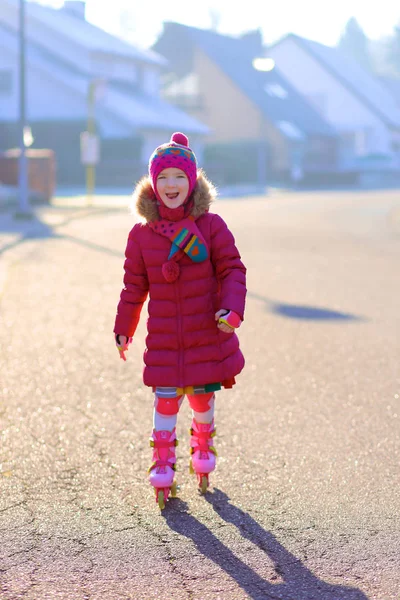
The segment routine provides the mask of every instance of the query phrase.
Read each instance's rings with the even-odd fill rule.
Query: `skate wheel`
[[[165,507],[165,501],[164,494],[164,490],[159,490],[157,494],[157,499],[160,510],[163,510]]]
[[[189,469],[189,473],[193,475],[195,472],[195,471],[193,467],[192,461],[190,458]]]
[[[178,488],[176,481],[173,481],[171,488],[171,497],[175,498],[177,496],[177,492]]]
[[[199,485],[202,494],[204,494],[207,492],[208,486],[208,479],[206,475],[202,475],[200,481],[200,487]]]

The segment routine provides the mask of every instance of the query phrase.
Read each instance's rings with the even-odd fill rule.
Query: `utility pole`
[[[27,160],[25,138],[26,114],[26,62],[25,58],[26,54],[25,25],[25,0],[20,0],[19,5],[19,130],[20,144],[19,167],[18,171],[19,175],[18,181],[19,185],[19,206],[15,214],[15,218],[26,219],[32,218],[33,215],[29,205],[28,165]]]

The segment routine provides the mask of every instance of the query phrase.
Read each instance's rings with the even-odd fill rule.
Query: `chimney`
[[[65,0],[64,3],[63,10],[69,14],[78,18],[85,21],[86,0]]]
[[[243,41],[246,47],[247,51],[251,54],[252,58],[259,57],[263,55],[263,42],[261,28],[256,30],[250,31],[243,34],[240,37]]]

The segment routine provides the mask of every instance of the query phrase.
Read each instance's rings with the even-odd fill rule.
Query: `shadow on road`
[[[13,240],[0,246],[0,255],[23,244],[27,241],[34,239],[41,239],[55,237],[52,227],[47,224],[35,215],[31,220],[15,220],[9,215],[5,216],[7,217],[0,220],[0,231],[13,236]]]
[[[30,220],[22,220],[14,219],[13,215],[8,214],[0,220],[0,233],[14,234],[14,239],[10,242],[0,246],[0,255],[29,241],[36,239],[65,239],[98,251],[123,257],[124,253],[114,251],[104,246],[89,242],[75,237],[57,233],[57,229],[67,225],[73,221],[95,216],[100,215],[104,216],[111,213],[120,212],[119,209],[111,208],[97,208],[79,209],[73,208],[70,214],[62,215],[63,218],[55,225],[49,225],[35,213]]]
[[[264,552],[274,564],[275,575],[269,580],[264,579],[250,567],[237,557],[235,553],[226,546],[204,525],[188,512],[186,503],[179,500],[173,500],[163,514],[168,526],[176,532],[188,538],[192,539],[198,550],[222,569],[254,600],[282,599],[287,600],[368,600],[367,595],[355,588],[329,584],[319,579],[292,554],[282,546],[272,534],[261,527],[249,514],[234,506],[224,492],[215,488],[213,493],[208,492],[204,498],[224,521],[237,527],[242,537],[248,540]],[[275,578],[278,583],[272,583]]]
[[[277,315],[293,319],[304,320],[327,321],[352,321],[365,322],[366,318],[349,313],[345,313],[329,309],[303,305],[288,304],[276,302],[262,296],[249,291],[247,295],[250,298],[261,301],[265,304],[267,310]]]

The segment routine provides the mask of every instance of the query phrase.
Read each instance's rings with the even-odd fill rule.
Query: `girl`
[[[137,326],[143,304],[149,294],[146,346],[144,358],[143,382],[154,391],[154,426],[150,443],[153,448],[153,462],[149,470],[149,479],[156,492],[156,500],[162,510],[170,493],[173,497],[177,491],[174,478],[177,414],[186,394],[193,412],[191,432],[191,472],[196,472],[201,492],[207,491],[209,473],[215,469],[216,453],[212,440],[215,435],[214,420],[215,391],[234,386],[236,376],[244,368],[244,359],[234,330],[243,322],[246,291],[246,270],[242,262],[233,237],[222,218],[208,211],[216,190],[197,166],[195,154],[189,147],[188,137],[181,133],[174,133],[169,142],[156,148],[149,161],[149,174],[138,183],[134,193],[135,208],[144,221],[135,225],[129,235],[124,266],[124,285],[118,306],[114,330],[117,347],[123,360]]]

